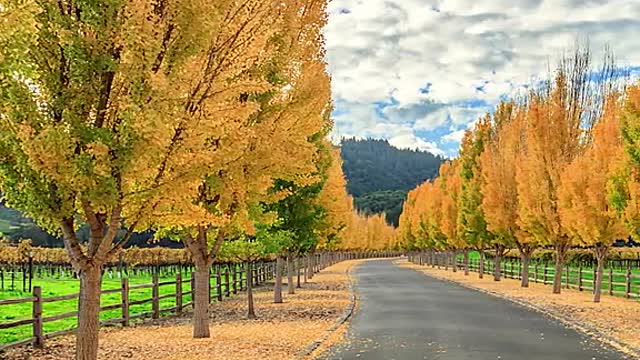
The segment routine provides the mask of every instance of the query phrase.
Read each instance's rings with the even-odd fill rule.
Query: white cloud
[[[571,47],[577,38],[588,36],[596,59],[605,43],[609,43],[621,64],[636,65],[640,55],[640,43],[635,39],[640,30],[640,1],[633,0],[333,0],[329,4],[329,21],[325,31],[327,42],[327,59],[333,82],[333,94],[337,110],[336,123],[339,133],[365,136],[379,123],[403,124],[423,133],[444,128],[456,131],[473,122],[501,98],[533,80],[545,76],[549,65],[554,63],[562,51]],[[427,137],[422,141],[433,144],[446,140]],[[411,139],[403,138],[402,142],[411,143]]]
[[[405,149],[417,149],[430,152],[435,155],[439,155],[444,156],[445,152],[439,148],[436,144],[432,142],[428,142],[420,138],[413,134],[405,134],[392,137],[388,140],[390,144],[398,148]]]
[[[453,142],[460,143],[463,138],[466,132],[466,130],[462,129],[464,130],[460,130],[454,131],[448,134],[443,136],[442,139],[443,142]]]

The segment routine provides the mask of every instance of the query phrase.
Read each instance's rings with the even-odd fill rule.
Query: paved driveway
[[[394,265],[390,259],[362,263],[353,271],[357,279],[356,290],[359,296],[359,307],[351,321],[347,341],[332,348],[325,359],[438,359],[463,360],[506,359],[567,360],[624,359],[623,355],[551,319],[502,299],[426,276],[413,270]]]

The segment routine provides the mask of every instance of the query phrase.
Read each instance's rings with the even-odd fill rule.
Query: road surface
[[[482,360],[486,359],[523,360],[579,360],[624,359],[623,355],[576,331],[565,327],[561,323],[502,299],[447,282],[435,279],[413,270],[395,265],[390,259],[362,263],[352,271],[357,280],[355,288],[359,298],[358,308],[352,319],[346,341],[330,349],[323,359],[379,359]]]

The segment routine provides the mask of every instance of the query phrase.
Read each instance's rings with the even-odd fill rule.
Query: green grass
[[[79,280],[73,279],[35,279],[32,285],[41,287],[43,298],[79,293]],[[32,318],[32,302],[0,306],[0,324],[24,319]],[[43,316],[46,317],[64,313],[77,311],[78,299],[43,303]],[[32,336],[32,328],[30,324],[3,330],[0,333],[0,344],[8,343],[25,339]],[[72,317],[45,323],[44,328],[45,334],[75,327],[77,323],[77,317]],[[152,288],[131,289],[129,293],[129,301],[134,301],[152,298]],[[101,306],[120,304],[122,300],[120,292],[101,295]],[[105,275],[103,279],[102,290],[121,289],[121,280],[116,278],[112,279]],[[31,293],[18,291],[0,291],[0,300],[29,297]],[[152,284],[152,279],[151,275],[129,276],[129,285]],[[115,310],[101,311],[100,320],[122,318],[122,309],[113,309]],[[152,303],[148,303],[130,306],[130,314],[133,315],[152,310]],[[176,284],[159,286],[159,296],[176,293]],[[176,306],[175,296],[160,300],[160,309]],[[182,291],[186,292],[191,290],[189,276],[183,274]],[[159,282],[175,281],[175,276],[159,277]],[[183,304],[191,301],[191,293],[183,295]],[[216,282],[214,277],[211,281],[212,294],[216,292]],[[19,287],[17,280],[16,285],[20,290],[22,286],[20,279]],[[224,293],[227,287],[223,286]]]

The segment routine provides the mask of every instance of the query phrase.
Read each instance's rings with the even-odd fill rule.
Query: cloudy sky
[[[578,39],[588,39],[596,58],[607,42],[613,50],[619,64],[640,70],[640,0],[331,0],[329,7],[329,23],[326,29],[327,57],[333,81],[334,117],[336,125],[333,138],[352,136],[386,138],[396,147],[419,148],[446,156],[454,156],[465,129],[503,97],[518,91],[523,86],[545,77],[550,63],[554,64],[563,51],[569,50]]]

